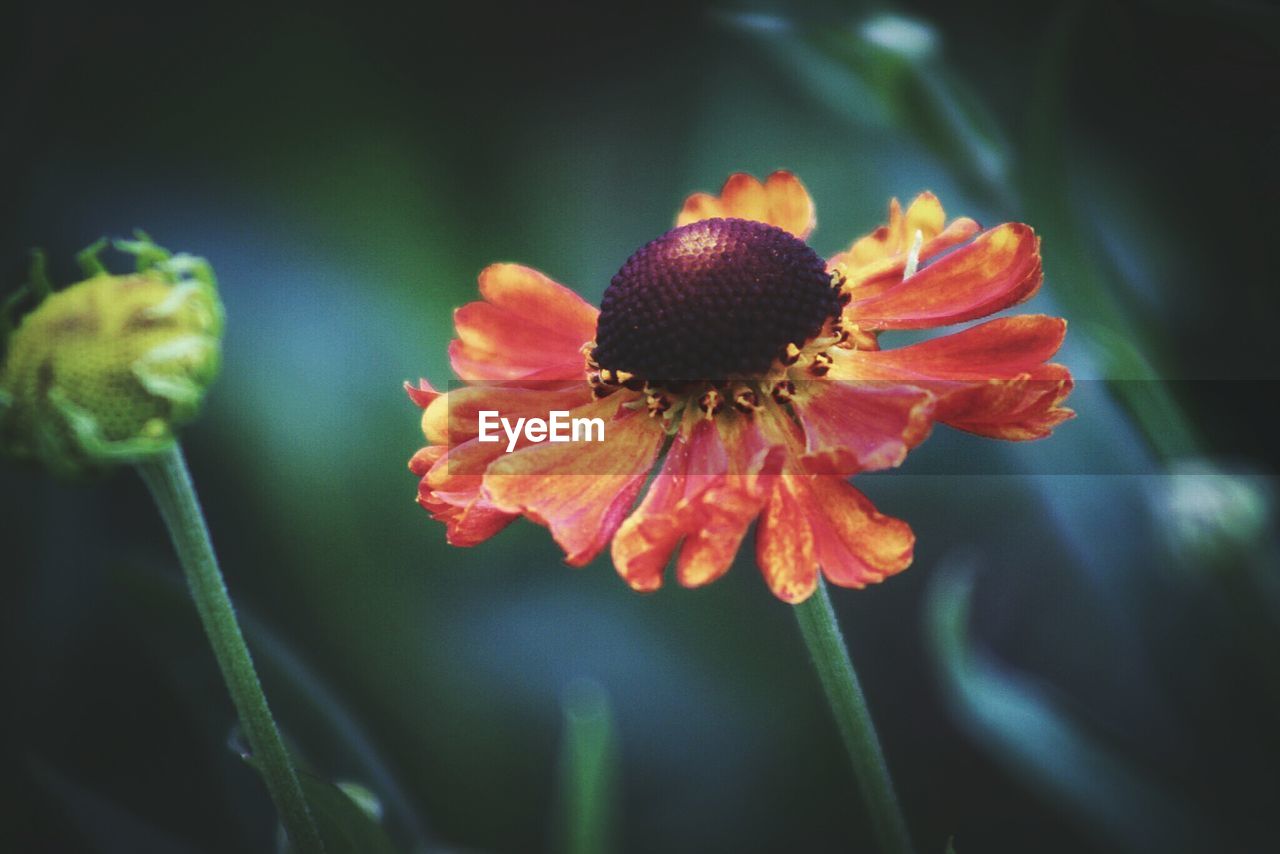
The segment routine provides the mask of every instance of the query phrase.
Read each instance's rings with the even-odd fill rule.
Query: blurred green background
[[[146,227],[162,245],[207,256],[219,274],[229,317],[224,374],[184,443],[227,576],[277,712],[297,751],[321,777],[363,783],[381,799],[386,829],[403,850],[537,852],[565,846],[565,699],[612,718],[605,841],[616,852],[869,851],[871,832],[791,613],[765,589],[747,547],[727,578],[703,590],[632,594],[605,559],[570,570],[544,530],[522,521],[475,550],[452,549],[418,506],[405,462],[422,441],[402,380],[447,381],[451,309],[474,298],[477,271],[498,259],[532,265],[595,301],[630,251],[667,229],[688,192],[715,189],[730,172],[794,169],[812,190],[820,213],[814,248],[830,254],[883,220],[887,198],[934,189],[954,215],[1030,222],[1042,234],[1047,284],[1030,308],[1070,319],[1063,360],[1081,377],[1076,419],[1043,443],[1012,447],[940,430],[902,470],[859,482],[883,511],[909,520],[919,537],[914,568],[873,590],[832,592],[921,852],[1034,851],[1267,850],[1274,841],[1280,687],[1276,546],[1271,513],[1278,293],[1274,265],[1280,72],[1276,10],[1253,2],[1020,4],[979,1],[941,6],[840,3],[415,8],[150,12],[44,3],[10,8],[0,29],[0,268],[9,287],[22,283],[30,246],[49,249],[55,280],[74,281],[73,253],[96,238]],[[143,485],[129,472],[89,485],[65,485],[8,464],[0,469],[3,673],[0,850],[110,852],[272,850],[274,818],[262,785],[227,747],[234,716]],[[937,461],[958,458],[977,475],[938,475]]]

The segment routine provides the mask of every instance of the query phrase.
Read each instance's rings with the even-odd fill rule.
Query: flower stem
[[[819,578],[816,590],[806,601],[794,607],[800,628],[849,755],[860,792],[867,806],[881,850],[893,854],[912,854],[912,846],[904,817],[897,800],[879,740],[863,693],[836,619],[824,582]]]
[[[216,558],[196,493],[180,447],[175,441],[172,448],[137,464],[137,469],[150,491],[167,527],[185,573],[195,604],[245,733],[291,845],[291,850],[303,854],[320,854],[325,848],[303,794],[299,779],[274,720],[243,637]]]

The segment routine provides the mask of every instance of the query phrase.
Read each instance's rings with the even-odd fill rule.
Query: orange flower
[[[897,466],[936,422],[986,436],[1017,440],[1043,437],[1073,413],[1061,405],[1073,385],[1066,367],[1048,362],[1064,339],[1066,321],[1041,315],[1004,317],[897,349],[879,349],[880,331],[942,327],[986,316],[1032,297],[1042,280],[1038,238],[1026,224],[1006,224],[984,231],[971,219],[946,220],[942,206],[930,192],[919,195],[904,213],[894,199],[889,222],[825,262],[804,243],[815,224],[813,203],[799,179],[781,170],[762,182],[741,173],[728,178],[719,196],[695,193],[678,213],[677,227],[638,250],[611,281],[599,310],[539,272],[514,264],[493,264],[479,275],[481,300],[457,309],[449,356],[463,385],[444,395],[423,381],[408,393],[422,409],[427,444],[409,463],[420,479],[418,502],[446,526],[451,544],[479,544],[522,515],[548,527],[571,565],[583,566],[610,545],[616,570],[637,591],[657,590],[674,553],[676,580],[691,587],[709,583],[727,571],[752,521],[757,519],[756,557],[771,591],[786,602],[801,602],[813,592],[820,571],[835,585],[863,588],[909,566],[915,538],[907,523],[882,514],[847,479],[857,472]],[[604,424],[604,441],[542,442],[528,433],[505,441],[481,441],[480,417],[487,410],[509,419],[543,417],[557,411]]]

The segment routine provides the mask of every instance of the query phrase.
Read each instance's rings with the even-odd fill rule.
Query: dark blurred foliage
[[[581,572],[565,568],[545,531],[522,522],[476,550],[452,550],[417,506],[405,461],[422,440],[401,380],[446,381],[450,309],[474,297],[475,273],[496,259],[529,263],[595,300],[628,252],[664,230],[687,192],[714,189],[729,172],[793,168],[814,192],[821,222],[814,246],[831,253],[881,221],[887,199],[933,188],[954,213],[1032,222],[1043,235],[1048,281],[1033,310],[1063,313],[1073,326],[1063,358],[1082,376],[1145,380],[1140,386],[1083,384],[1077,419],[1045,442],[1012,448],[940,431],[901,472],[863,479],[881,510],[910,520],[919,537],[915,567],[874,590],[832,592],[921,851],[957,851],[1268,850],[1277,786],[1276,560],[1267,479],[1039,474],[1199,456],[1270,475],[1279,299],[1273,266],[1280,74],[1276,10],[1250,2],[1035,5],[978,1],[927,7],[907,3],[906,51],[887,7],[652,4],[388,9],[365,2],[333,11],[80,8],[47,2],[7,10],[0,31],[0,269],[9,284],[22,282],[29,246],[47,247],[57,279],[73,280],[72,254],[98,236],[145,226],[163,245],[208,256],[220,275],[229,318],[225,373],[185,444],[223,563],[277,712],[301,757],[323,778],[358,781],[380,797],[390,832],[408,850],[540,851],[563,839],[562,695],[583,676],[604,687],[616,739],[611,838],[622,851],[844,851],[869,847],[869,826],[790,612],[767,593],[749,555],[709,589],[633,595],[603,558]],[[131,474],[70,486],[6,464],[0,476],[4,693],[0,849],[18,851],[251,851],[273,846],[272,808],[254,775],[227,747],[234,718],[146,493]],[[992,476],[912,475],[950,454],[974,460]]]

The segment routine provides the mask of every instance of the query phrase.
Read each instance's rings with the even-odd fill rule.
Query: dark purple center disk
[[[788,343],[802,344],[817,335],[827,319],[837,316],[841,308],[838,289],[834,287],[823,260],[806,244],[784,230],[762,223],[736,219],[710,219],[675,228],[636,251],[616,274],[604,294],[597,329],[595,359],[602,368],[629,372],[658,385],[698,380],[717,381],[765,373]]]

